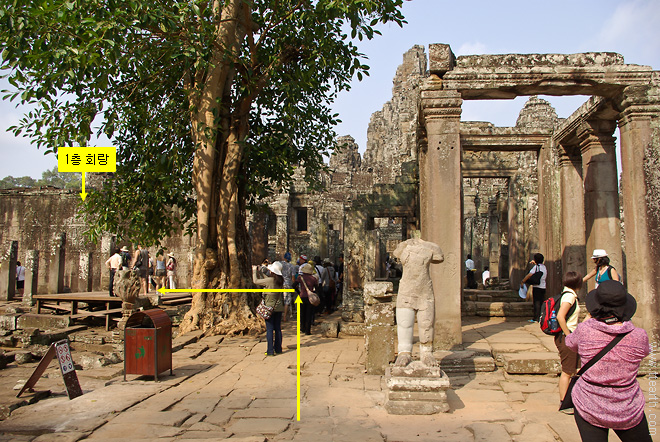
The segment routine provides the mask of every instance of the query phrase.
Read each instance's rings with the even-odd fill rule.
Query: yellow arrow
[[[273,292],[294,292],[294,289],[191,289],[170,289],[160,288],[157,292],[164,293],[180,293],[203,292],[218,292],[229,293],[233,292],[244,293],[250,293]]]
[[[86,173],[84,172],[82,172],[82,191],[80,194],[83,201],[84,201],[87,195],[87,194],[85,191],[85,177]]]
[[[297,306],[297,421],[300,421],[300,415],[301,393],[300,376],[301,372],[300,353],[301,317],[302,302],[300,297],[297,297],[295,303]]]

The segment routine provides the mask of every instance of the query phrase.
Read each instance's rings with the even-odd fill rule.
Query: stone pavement
[[[302,336],[302,399],[300,420],[296,420],[296,359],[294,322],[285,323],[284,342],[287,348],[281,356],[265,357],[265,343],[255,338],[202,338],[173,353],[174,376],[163,376],[161,382],[129,375],[127,382],[118,376],[91,390],[83,383],[84,395],[71,401],[60,394],[14,411],[10,417],[0,423],[0,441],[198,441],[202,440],[279,441],[489,441],[576,442],[580,440],[572,417],[558,412],[557,375],[528,375],[510,374],[500,367],[491,372],[451,373],[452,391],[448,392],[450,412],[429,416],[390,416],[384,411],[385,383],[383,376],[365,375],[364,338],[325,339],[318,335]],[[464,318],[465,347],[482,350],[544,348],[543,339],[537,335],[538,325],[524,322],[506,322],[499,318],[488,319]],[[639,381],[648,395],[649,380],[646,376]],[[647,415],[657,412],[657,408],[647,407]]]

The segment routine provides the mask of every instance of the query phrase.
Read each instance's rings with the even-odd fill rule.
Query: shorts
[[[144,278],[146,279],[148,275],[148,268],[136,268],[135,271],[138,277],[139,276],[140,278]]]
[[[284,305],[290,306],[292,303],[292,299],[291,292],[285,292],[284,295]]]
[[[161,277],[166,276],[166,270],[164,269],[156,269],[156,275],[157,277]]]
[[[557,347],[561,361],[562,372],[572,375],[576,374],[578,370],[579,362],[579,357],[577,353],[568,348],[565,344],[565,336],[562,332],[554,337],[556,347]]]
[[[23,289],[24,287],[24,280],[20,280],[16,282],[17,286],[17,289]]]

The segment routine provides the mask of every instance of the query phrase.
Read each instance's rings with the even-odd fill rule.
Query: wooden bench
[[[67,312],[71,319],[79,319],[90,316],[95,317],[106,317],[106,330],[109,330],[110,316],[112,314],[121,312],[122,308],[111,308],[117,305],[121,306],[122,301],[121,298],[109,296],[107,293],[69,293],[67,294],[52,294],[36,295],[32,297],[36,302],[36,306],[37,314],[40,314],[42,308],[50,308],[59,311]],[[105,310],[91,311],[83,310],[79,312],[79,303],[84,303],[88,304],[100,303],[105,305]],[[62,305],[59,303],[67,303]]]

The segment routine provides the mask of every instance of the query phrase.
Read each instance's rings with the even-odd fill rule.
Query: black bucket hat
[[[621,321],[627,321],[632,318],[636,310],[637,304],[633,296],[626,292],[625,288],[620,282],[612,280],[608,280],[599,284],[598,288],[589,292],[586,298],[586,307],[591,316],[598,319],[614,316]]]

